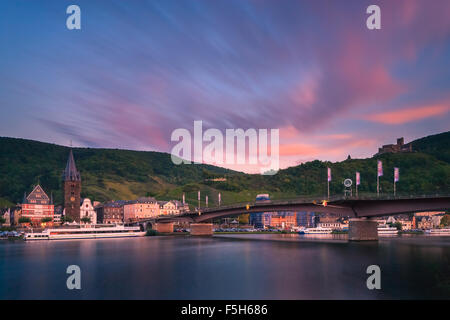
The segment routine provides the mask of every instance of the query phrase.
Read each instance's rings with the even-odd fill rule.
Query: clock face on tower
[[[70,199],[71,202],[74,202],[75,200],[76,199],[72,196]]]

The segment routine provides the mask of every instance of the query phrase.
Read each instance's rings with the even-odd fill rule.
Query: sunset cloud
[[[392,125],[403,124],[411,122],[419,121],[428,118],[435,117],[443,115],[450,111],[450,104],[443,105],[442,103],[437,105],[433,105],[420,107],[408,108],[398,110],[394,111],[390,111],[366,116],[365,119],[370,121],[379,123]]]
[[[291,155],[299,156],[303,156],[307,155],[310,156],[314,156],[318,154],[320,152],[318,147],[312,145],[302,144],[289,144],[285,145],[281,145],[279,150],[280,156],[293,156]]]

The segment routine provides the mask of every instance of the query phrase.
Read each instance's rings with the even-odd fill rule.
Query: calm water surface
[[[0,299],[365,299],[450,298],[450,237],[405,237],[383,238],[377,243],[349,243],[341,237],[310,238],[297,235],[224,235],[211,238],[199,238],[186,236],[91,240],[20,242],[0,241]],[[82,272],[82,289],[69,291],[66,287],[66,267],[73,264],[79,265]],[[382,290],[368,290],[366,286],[366,267],[373,264],[379,265],[382,272]]]

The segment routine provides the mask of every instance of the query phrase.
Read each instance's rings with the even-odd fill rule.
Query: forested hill
[[[113,199],[132,199],[142,196],[154,196],[160,199],[180,199],[183,192],[190,203],[197,204],[197,190],[202,190],[202,198],[208,194],[211,206],[216,203],[218,191],[222,193],[222,203],[253,200],[257,193],[270,193],[272,198],[286,198],[298,195],[324,195],[326,191],[326,167],[331,166],[333,174],[330,190],[334,194],[343,192],[342,180],[346,178],[354,178],[356,170],[361,173],[360,192],[376,192],[376,159],[383,159],[384,175],[381,179],[381,188],[383,193],[392,193],[393,167],[399,167],[401,176],[397,188],[399,193],[411,194],[450,193],[450,131],[412,141],[414,153],[387,154],[367,159],[353,159],[334,163],[318,161],[309,162],[283,170],[273,176],[265,176],[244,174],[209,165],[173,165],[169,154],[157,152],[148,152],[108,149],[74,148],[76,162],[82,176],[82,196],[101,201]],[[0,207],[21,202],[24,192],[30,193],[33,185],[39,182],[47,193],[52,192],[56,203],[60,204],[62,199],[61,184],[61,175],[67,160],[69,148],[47,143],[11,138],[0,138]],[[220,182],[210,181],[215,177],[226,177],[228,181]]]

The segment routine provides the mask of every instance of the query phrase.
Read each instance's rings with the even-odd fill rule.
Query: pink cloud
[[[280,146],[279,150],[280,156],[290,156],[294,155],[303,156],[307,155],[310,156],[317,155],[320,151],[321,150],[317,147],[312,145],[304,144],[285,144]]]
[[[365,117],[365,119],[374,122],[393,125],[398,124],[402,124],[410,122],[418,121],[424,119],[437,116],[442,115],[450,111],[450,104],[438,104],[432,105],[419,107],[409,108],[393,111],[384,112],[382,113],[369,115]]]
[[[320,136],[321,139],[328,140],[342,140],[351,139],[352,137],[352,135],[350,134],[328,134],[330,135],[326,135]]]

